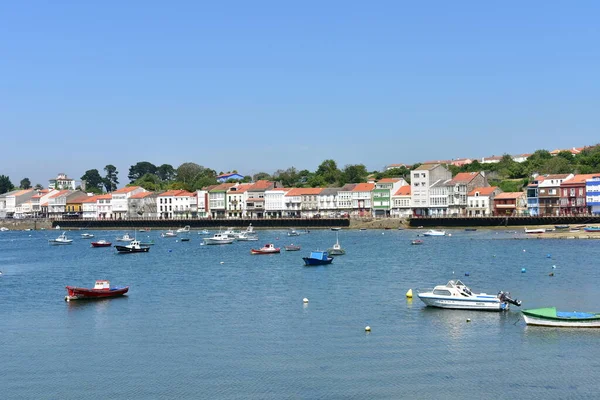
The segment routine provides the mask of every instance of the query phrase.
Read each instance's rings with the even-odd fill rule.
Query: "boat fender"
[[[526,268],[522,268],[521,271],[521,273],[525,273],[526,272]]]
[[[310,301],[306,298],[303,298],[303,303],[305,303],[305,304],[309,302]]]

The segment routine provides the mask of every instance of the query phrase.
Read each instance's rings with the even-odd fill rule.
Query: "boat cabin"
[[[473,294],[468,287],[463,283],[459,280],[451,280],[445,285],[439,285],[435,287],[432,293],[435,295],[450,296],[458,296],[456,295],[470,296]]]
[[[110,282],[107,280],[96,280],[94,289],[97,290],[109,290],[110,288]]]
[[[311,259],[321,260],[324,261],[328,260],[328,253],[325,251],[311,251],[310,256]]]

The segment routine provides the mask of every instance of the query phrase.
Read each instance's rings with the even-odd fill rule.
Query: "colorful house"
[[[480,172],[462,172],[464,173],[459,173],[446,183],[448,187],[448,213],[451,215],[467,215],[468,198],[468,194],[477,187],[484,187],[489,186],[486,177]]]
[[[522,216],[527,215],[527,209],[526,192],[504,192],[504,193],[497,194],[493,200],[493,214],[497,216]]]
[[[401,187],[392,195],[392,203],[391,216],[399,218],[407,218],[412,215],[411,196],[411,185],[406,185]]]
[[[591,178],[586,180],[586,204],[589,210],[592,214],[596,216],[600,215],[600,174],[596,174],[595,176]]]
[[[225,183],[229,180],[241,180],[245,177],[237,173],[228,173],[226,174],[222,174],[217,176],[216,178],[217,182],[221,183]]]
[[[578,174],[567,180],[563,181],[560,185],[560,200],[559,211],[560,215],[584,215],[589,213],[589,212],[586,202],[586,183],[588,179],[594,178],[597,174]]]
[[[468,205],[467,206],[467,215],[470,217],[483,217],[492,215],[493,211],[493,202],[495,197],[503,191],[495,186],[490,186],[488,187],[478,187],[470,191],[467,198]]]
[[[526,194],[527,192],[527,203],[528,215],[533,216],[539,216],[539,183],[544,180],[544,176],[536,176],[534,179],[527,187]]]
[[[352,214],[356,216],[371,216],[372,210],[372,192],[376,185],[372,183],[359,183],[352,191]]]
[[[563,181],[570,179],[575,175],[571,174],[552,174],[550,175],[545,175],[543,180],[538,183],[539,213],[540,216],[558,216],[560,213],[560,186]]]
[[[372,199],[373,217],[386,217],[390,216],[392,205],[392,194],[394,194],[398,191],[400,187],[408,185],[408,183],[402,178],[384,178],[376,182],[372,192]]]

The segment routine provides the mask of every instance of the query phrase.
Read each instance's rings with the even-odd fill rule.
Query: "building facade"
[[[424,164],[411,171],[411,185],[413,216],[427,216],[432,214],[430,208],[430,188],[435,184],[446,182],[452,178],[451,172],[445,167],[440,164]],[[447,193],[444,201],[441,197],[445,194],[437,192],[447,192],[446,188],[435,191],[435,202],[441,204],[435,204],[436,213],[441,212],[447,209]]]
[[[600,215],[600,174],[598,174],[593,177],[586,180],[586,204],[589,208],[589,212],[593,215],[596,216]]]

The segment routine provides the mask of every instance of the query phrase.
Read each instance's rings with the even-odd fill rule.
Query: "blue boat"
[[[590,227],[585,227],[584,230],[586,232],[600,232],[600,226],[588,226]]]
[[[311,266],[331,264],[334,258],[329,256],[327,251],[312,251],[309,257],[303,257],[306,266]]]

